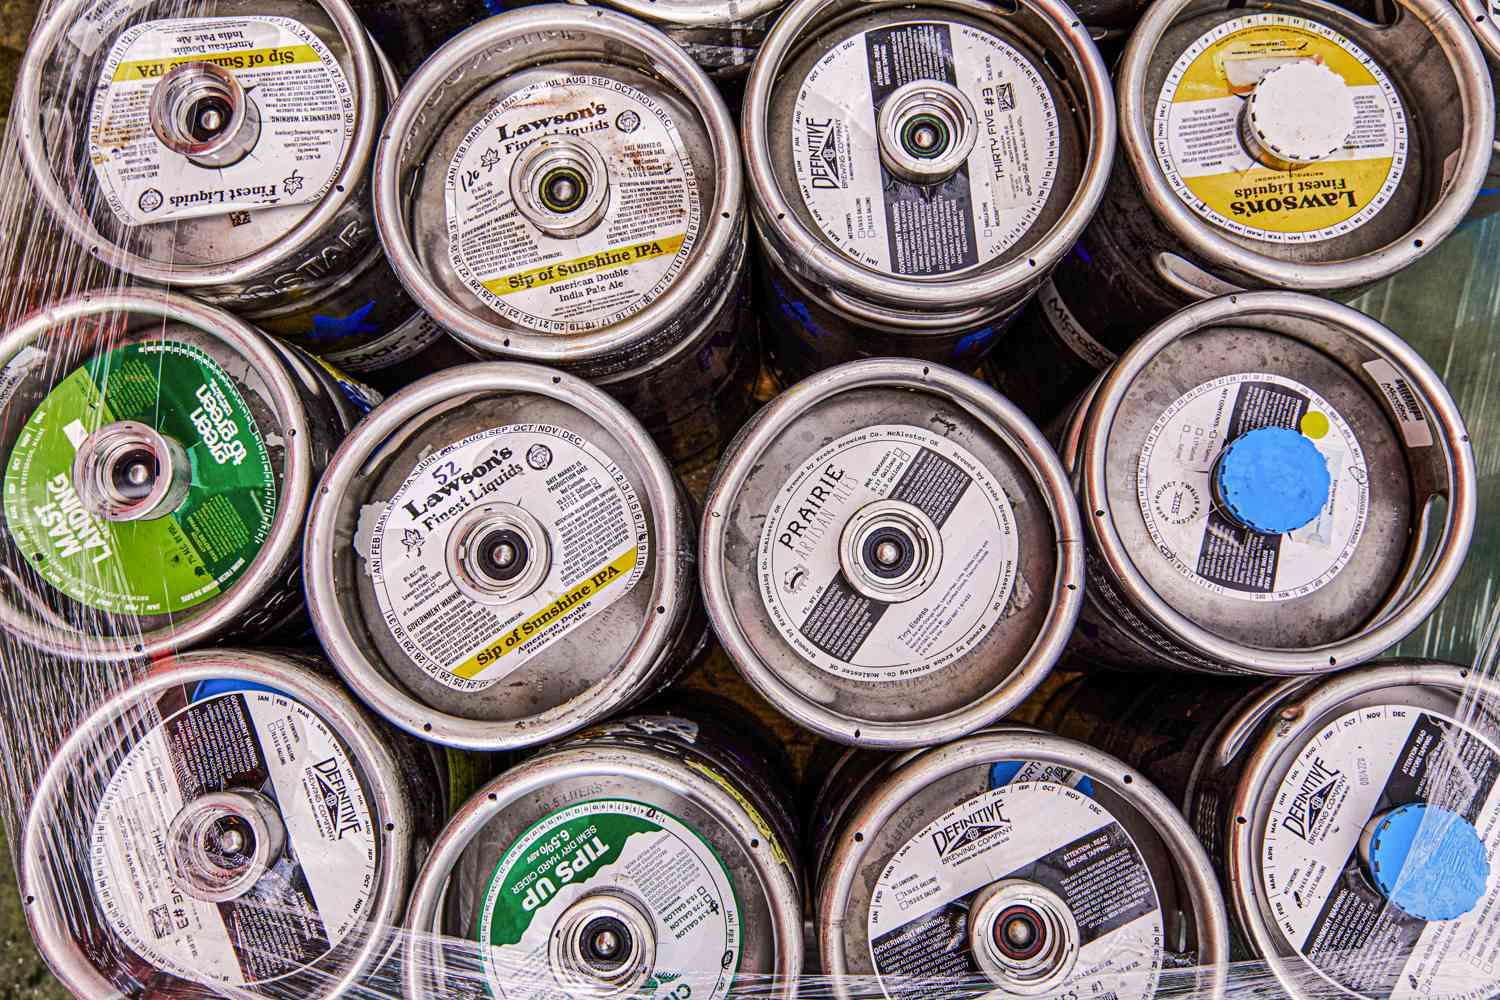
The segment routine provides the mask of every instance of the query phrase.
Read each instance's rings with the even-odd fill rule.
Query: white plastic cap
[[[1313,163],[1327,158],[1340,149],[1354,126],[1355,106],[1352,91],[1339,75],[1324,65],[1310,61],[1297,61],[1274,67],[1263,76],[1250,95],[1247,112],[1251,132],[1255,141],[1275,158],[1292,163]]]

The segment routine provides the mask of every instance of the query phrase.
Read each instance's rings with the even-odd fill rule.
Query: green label
[[[61,592],[88,607],[114,613],[139,615],[180,612],[222,594],[249,566],[269,535],[276,509],[276,481],[267,448],[236,384],[199,348],[170,340],[128,345],[96,357],[59,382],[31,415],[17,440],[6,467],[4,509],[11,537],[33,569]],[[130,522],[110,522],[83,509],[73,483],[73,462],[78,446],[99,427],[124,419],[139,422],[180,443],[190,456],[191,484],[183,502],[166,516]]]
[[[525,832],[505,854],[490,880],[474,933],[478,941],[489,946],[485,953],[486,974],[494,997],[539,1000],[568,995],[569,982],[549,976],[548,944],[560,916],[577,902],[602,889],[628,898],[649,918],[655,930],[656,965],[639,995],[662,1000],[707,1000],[727,997],[743,953],[739,905],[727,867],[701,835],[677,818],[648,805],[625,800],[599,800],[574,804],[551,814]]]

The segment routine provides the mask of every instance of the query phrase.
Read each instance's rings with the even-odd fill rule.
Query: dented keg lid
[[[517,998],[565,994],[605,998],[655,994],[721,1000],[748,989],[776,1000],[796,996],[803,969],[802,896],[793,845],[784,842],[781,823],[766,815],[733,752],[691,718],[644,714],[624,717],[543,752],[497,778],[465,804],[438,838],[413,887],[403,965],[404,993],[413,997],[477,991]],[[455,936],[477,943],[477,952],[456,962]]]
[[[463,32],[430,57],[406,85],[384,129],[375,174],[376,217],[393,266],[418,303],[455,336],[483,353],[546,363],[575,362],[634,353],[677,330],[729,281],[736,240],[742,231],[742,180],[731,118],[713,84],[679,47],[653,27],[612,11],[559,4],[508,11]]]
[[[946,312],[984,306],[1034,286],[1047,268],[1070,249],[1101,200],[1114,152],[1114,106],[1106,70],[1087,31],[1064,5],[1042,2],[1002,11],[939,1],[911,7],[878,7],[842,0],[800,0],[788,6],[767,37],[747,85],[743,141],[760,234],[769,254],[813,285],[858,302],[916,311]]]
[[[184,297],[161,292],[121,291],[80,295],[29,315],[0,339],[0,436],[6,453],[4,527],[7,572],[15,588],[0,600],[0,628],[30,646],[76,659],[107,660],[160,654],[233,631],[265,631],[300,608],[300,587],[284,585],[298,558],[302,522],[321,458],[342,433],[330,391],[304,362],[236,317]]]
[[[62,746],[36,788],[20,853],[20,884],[33,934],[55,973],[79,996],[149,996],[198,989],[288,990],[311,998],[334,997],[368,973],[388,947],[381,929],[398,923],[410,881],[415,819],[394,756],[369,718],[339,686],[290,656],[222,649],[163,660],[148,676],[120,692],[79,726]]]
[[[1500,726],[1490,708],[1500,694],[1494,679],[1452,664],[1401,660],[1371,664],[1290,689],[1268,705],[1269,718],[1251,717],[1226,726],[1227,738],[1215,750],[1218,766],[1244,761],[1228,793],[1233,797],[1214,818],[1223,825],[1231,903],[1252,944],[1292,996],[1325,996],[1331,983],[1341,995],[1356,997],[1494,995],[1500,981],[1489,964],[1490,943],[1479,931],[1500,904],[1500,873],[1493,863],[1500,812]]]
[[[461,366],[421,380],[390,398],[363,421],[331,461],[311,511],[304,570],[313,625],[336,667],[355,691],[389,721],[412,734],[454,746],[491,750],[531,745],[571,732],[653,691],[674,652],[691,646],[702,627],[692,569],[692,539],[686,496],[638,421],[605,394],[577,378],[534,366],[492,363]]]
[[[925,745],[962,735],[995,720],[1019,703],[1047,674],[1071,631],[1082,600],[1083,572],[1079,516],[1062,468],[1039,432],[1012,404],[978,381],[948,369],[900,359],[875,359],[843,365],[807,379],[773,401],[743,430],[720,466],[706,504],[701,547],[703,588],[714,627],[730,656],[758,691],[792,719],[841,742],[888,747]]]
[[[44,202],[79,244],[108,264],[155,283],[197,287],[254,284],[234,294],[269,300],[353,265],[375,242],[365,197],[380,116],[394,81],[345,0],[278,0],[236,5],[232,16],[183,17],[181,6],[165,0],[111,6],[70,0],[56,6],[34,34],[16,86],[23,162]]]
[[[1400,0],[1408,15],[1379,26],[1347,10],[1282,1],[1250,10],[1233,3],[1202,4],[1173,0],[1147,10],[1119,67],[1120,139],[1148,207],[1198,262],[1237,284],[1317,290],[1352,289],[1389,276],[1441,241],[1462,221],[1485,176],[1493,142],[1494,104],[1482,55],[1444,0]],[[1412,62],[1409,52],[1430,51],[1431,58]]]
[[[1076,413],[1066,456],[1080,476],[1080,498],[1102,571],[1090,605],[1144,647],[1192,668],[1273,674],[1311,673],[1368,659],[1408,634],[1442,598],[1462,565],[1475,520],[1474,459],[1462,419],[1437,374],[1390,330],[1346,306],[1295,293],[1263,292],[1220,298],[1184,309],[1157,326],[1127,352]]]
[[[1188,824],[1161,792],[1125,764],[1084,744],[1021,727],[1003,726],[916,754],[863,789],[837,826],[815,898],[816,934],[834,997],[847,998],[864,982],[899,1000],[931,995],[931,980],[942,978],[977,994],[1113,996],[1126,1000],[1178,995],[1219,996],[1224,988],[1230,944],[1224,903],[1207,856]]]

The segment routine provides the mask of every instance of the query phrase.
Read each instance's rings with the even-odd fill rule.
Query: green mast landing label
[[[505,1000],[563,1000],[570,995],[549,973],[548,943],[559,918],[577,899],[602,890],[626,894],[649,914],[656,933],[655,968],[638,995],[656,1000],[720,1000],[728,995],[742,955],[741,917],[729,872],[712,847],[695,831],[676,818],[649,805],[625,800],[598,800],[579,803],[554,812],[526,831],[504,855],[490,882],[478,920],[475,937],[486,946],[483,962],[492,995]]]
[[[4,481],[4,509],[10,535],[31,567],[59,591],[88,607],[119,614],[144,615],[180,612],[219,595],[247,569],[269,534],[276,508],[276,483],[266,444],[233,379],[199,348],[180,342],[154,341],[121,347],[95,358],[60,381],[30,416],[9,458]],[[71,474],[76,450],[89,434],[111,422],[136,420],[179,442],[190,456],[191,486],[181,505],[161,518],[112,523],[82,508]]]

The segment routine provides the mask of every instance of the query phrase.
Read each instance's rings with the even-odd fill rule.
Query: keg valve
[[[1408,915],[1423,921],[1454,920],[1471,911],[1486,894],[1490,870],[1485,846],[1473,824],[1453,811],[1437,806],[1419,802],[1403,805],[1372,818],[1361,833],[1358,853],[1365,871],[1383,897]]]
[[[1342,149],[1355,124],[1355,105],[1352,92],[1341,76],[1321,63],[1303,60],[1274,66],[1258,81],[1244,105],[1240,122],[1241,139],[1251,156],[1272,169],[1290,171],[1328,160]]]
[[[927,185],[946,180],[965,164],[976,143],[978,132],[977,115],[970,100],[956,86],[936,80],[917,80],[898,88],[881,105],[876,125],[882,162],[891,173],[911,183]]]
[[[575,994],[599,999],[634,996],[645,984],[654,970],[656,961],[656,933],[654,924],[644,907],[627,893],[616,890],[604,890],[582,896],[561,915],[549,943],[550,966],[559,985]]]
[[[604,219],[610,200],[609,172],[603,158],[591,144],[574,136],[544,138],[532,144],[515,161],[510,174],[511,195],[520,214],[541,231],[555,238],[573,238],[593,230]]]
[[[194,61],[177,66],[163,76],[152,92],[149,115],[153,130],[161,143],[199,166],[216,169],[228,167],[244,159],[254,148],[261,132],[260,112],[233,74],[212,62]]]
[[[160,518],[177,509],[185,498],[191,485],[191,462],[182,444],[139,422],[126,420],[107,424],[85,437],[75,452],[72,474],[74,488],[83,507],[95,515],[110,521],[130,521]]]
[[[186,894],[204,902],[225,902],[244,896],[277,862],[286,847],[286,828],[276,805],[266,796],[249,788],[208,793],[185,804],[168,827],[166,850],[170,874]]]
[[[1279,427],[1256,428],[1230,441],[1215,462],[1209,479],[1217,508],[1238,525],[1262,534],[1273,535],[1291,532],[1315,521],[1328,503],[1333,485],[1327,462],[1312,440],[1295,430]]]
[[[1008,879],[994,883],[977,895],[970,913],[968,929],[969,945],[982,972],[1006,993],[1028,996],[1050,992],[1064,983],[1072,973],[1082,944],[1079,928],[1066,903],[1052,891],[1038,884],[1020,879]]]

